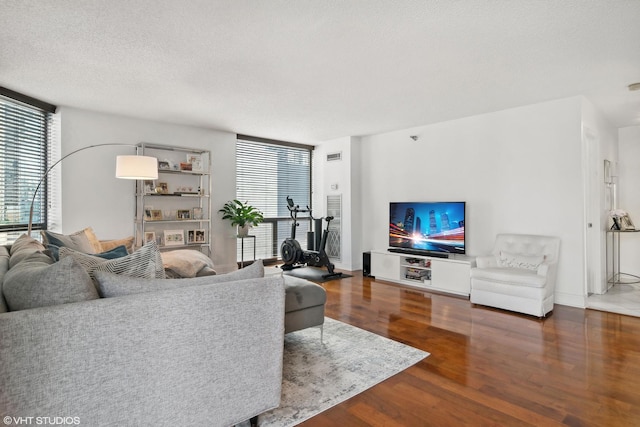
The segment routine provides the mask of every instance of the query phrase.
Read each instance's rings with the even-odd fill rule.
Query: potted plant
[[[237,225],[238,231],[238,237],[245,237],[248,235],[249,227],[258,225],[263,222],[264,218],[262,212],[245,202],[243,203],[238,200],[234,200],[227,202],[219,212],[223,213],[222,219],[227,219],[231,220],[231,226]]]

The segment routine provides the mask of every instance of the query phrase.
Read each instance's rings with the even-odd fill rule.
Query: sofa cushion
[[[49,254],[41,252],[35,252],[6,273],[3,285],[3,293],[10,311],[13,311],[95,299],[100,298],[91,279],[83,267],[72,258],[54,263]]]
[[[26,234],[22,234],[19,238],[15,240],[11,246],[10,253],[9,268],[13,268],[23,260],[27,258],[33,253],[45,250],[45,247],[39,242]]]
[[[86,270],[93,279],[95,271],[104,271],[132,277],[164,279],[165,275],[159,250],[155,242],[149,242],[133,253],[120,258],[106,260],[97,256],[87,254],[65,247],[59,248],[60,260],[71,257],[78,261]]]
[[[324,305],[326,302],[326,291],[322,286],[304,279],[299,278],[288,275],[284,275],[285,289],[286,294],[285,299],[285,312],[290,312],[316,306]]]
[[[152,292],[160,290],[165,290],[191,286],[212,284],[258,278],[264,277],[264,267],[261,259],[244,268],[230,273],[192,278],[174,279],[146,279],[126,277],[120,276],[112,273],[97,271],[94,274],[99,292],[102,297],[115,297],[139,293]]]
[[[539,275],[534,271],[526,269],[502,267],[497,267],[493,268],[471,268],[471,278],[478,279],[482,279],[517,285],[532,287],[544,287],[547,280],[546,276]]]
[[[498,262],[499,267],[505,267],[525,269],[535,271],[537,270],[539,266],[543,263],[545,258],[544,255],[524,255],[502,251],[501,250]]]
[[[85,253],[98,253],[103,251],[92,229],[89,227],[68,235],[53,232],[46,230],[40,231],[45,245],[50,244],[59,247],[67,247]]]

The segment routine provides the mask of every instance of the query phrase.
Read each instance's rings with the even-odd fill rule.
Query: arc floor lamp
[[[148,156],[136,155],[118,155],[116,158],[116,170],[115,177],[121,179],[146,180],[154,180],[158,178],[158,173],[157,158]],[[35,200],[38,192],[42,184],[52,169],[57,165],[67,158],[79,152],[98,147],[109,146],[136,147],[136,145],[128,144],[105,143],[92,145],[78,149],[67,154],[62,157],[54,163],[45,171],[34,192],[30,208],[28,228],[27,234],[30,235],[32,230],[33,213]]]

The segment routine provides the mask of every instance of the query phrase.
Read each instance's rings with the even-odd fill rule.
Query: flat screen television
[[[418,254],[447,256],[449,254],[465,254],[465,202],[390,202],[389,239],[390,251]]]

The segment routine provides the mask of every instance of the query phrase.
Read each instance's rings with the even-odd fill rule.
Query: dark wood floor
[[[362,277],[361,272],[354,272],[354,277],[324,283],[328,298],[326,309],[327,316],[430,352],[430,356],[419,363],[347,401],[308,420],[303,426],[555,426],[640,426],[640,318],[556,305],[553,313],[544,320],[508,312],[473,305],[466,299],[417,291]]]

